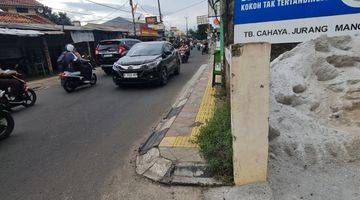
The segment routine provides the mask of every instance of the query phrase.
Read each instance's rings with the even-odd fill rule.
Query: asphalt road
[[[201,55],[195,50],[189,64],[183,64],[180,75],[172,78],[166,87],[148,87],[144,86],[119,88],[115,87],[110,77],[100,74],[98,83],[95,87],[82,89],[69,95],[57,84],[42,90],[38,91],[38,102],[34,107],[15,111],[14,115],[16,126],[12,136],[8,139],[0,142],[0,199],[4,200],[27,199],[25,200],[82,199],[90,200],[103,198],[103,192],[114,172],[128,168],[128,163],[136,148],[149,134],[149,130],[171,106],[181,89],[193,75],[201,64],[205,64],[208,57]],[[116,177],[121,181],[127,181],[126,177],[122,180],[121,171]],[[128,194],[135,193],[129,186]],[[135,169],[126,169],[131,172]]]

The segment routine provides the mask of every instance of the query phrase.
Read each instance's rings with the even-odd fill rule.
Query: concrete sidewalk
[[[218,181],[211,177],[207,170],[205,161],[200,155],[197,147],[192,141],[199,132],[202,125],[213,116],[215,108],[215,99],[214,95],[216,89],[211,86],[212,68],[208,65],[203,65],[186,87],[175,105],[165,118],[159,124],[148,140],[140,148],[140,154],[137,158],[136,172],[152,180],[168,184],[189,185],[223,185],[223,183]]]
[[[30,81],[29,80],[28,85],[29,87],[34,89],[35,90],[40,90],[45,89],[49,87],[60,83],[59,82],[58,79],[60,78],[56,75],[53,76],[44,78]]]

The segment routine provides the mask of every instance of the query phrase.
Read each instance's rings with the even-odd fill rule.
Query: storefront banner
[[[351,35],[360,33],[360,0],[269,0],[235,0],[234,13],[234,37],[235,43],[264,42],[277,43],[300,42],[307,41],[322,35],[334,36]]]

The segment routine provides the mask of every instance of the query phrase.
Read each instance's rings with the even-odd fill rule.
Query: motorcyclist
[[[91,67],[87,65],[82,62],[83,61],[79,53],[77,52],[76,51],[74,46],[70,44],[66,45],[66,51],[62,53],[58,59],[58,63],[60,68],[64,71],[71,71],[69,72],[76,71],[80,71],[82,75],[85,79],[84,83],[89,83],[91,78],[92,72],[92,71]]]
[[[206,39],[204,43],[203,46],[204,44],[203,51],[203,55],[204,53],[208,54],[209,52],[209,44],[207,40]]]
[[[9,92],[10,97],[16,99],[20,97],[21,95],[22,88],[22,84],[17,80],[12,78],[13,75],[19,75],[16,71],[8,70],[5,71],[1,69],[1,65],[0,68],[0,90],[7,91]]]

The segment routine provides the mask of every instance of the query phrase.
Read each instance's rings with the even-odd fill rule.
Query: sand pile
[[[283,54],[271,63],[270,130],[270,182],[276,182],[275,189],[279,199],[303,198],[307,195],[310,199],[360,199],[360,173],[353,170],[358,169],[360,161],[360,36],[349,37],[328,37],[324,36],[312,41],[300,44],[292,50]],[[345,187],[349,196],[345,196],[338,192],[344,189],[340,187]],[[289,190],[293,191],[297,195],[288,196]],[[338,176],[344,177],[346,182],[338,180]],[[323,191],[324,186],[330,191]],[[319,189],[325,196],[320,196]],[[330,195],[341,195],[334,198]],[[344,186],[335,186],[342,183]],[[329,180],[330,176],[335,180]]]
[[[297,158],[301,161],[312,164],[325,162],[334,159],[344,161],[360,159],[360,36],[352,37],[322,37],[312,41],[301,44],[291,51],[287,52],[272,62],[271,67],[271,98],[270,137],[276,145],[272,145],[275,155],[284,153],[288,156]]]

